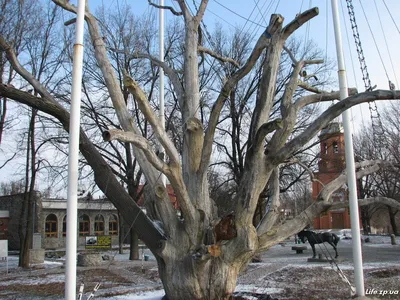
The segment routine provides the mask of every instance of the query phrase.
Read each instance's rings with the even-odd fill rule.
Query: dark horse
[[[335,258],[339,257],[338,256],[337,247],[337,243],[338,243],[340,239],[339,238],[336,234],[328,232],[317,233],[312,231],[304,230],[303,230],[298,233],[298,236],[304,244],[308,239],[313,251],[313,258],[315,258],[316,257],[315,244],[318,244],[326,242],[330,244],[333,248],[334,249],[336,254]]]

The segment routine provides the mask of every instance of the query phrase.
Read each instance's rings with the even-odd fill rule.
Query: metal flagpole
[[[84,26],[85,0],[78,0],[78,7],[76,25],[76,41],[74,45],[73,71],[72,78],[72,86],[69,131],[69,146],[68,169],[68,183],[67,206],[67,224],[66,247],[66,265],[65,300],[76,300],[76,269],[77,247],[77,197],[78,175],[79,132],[80,126],[81,80],[82,82],[83,48],[83,36]]]
[[[162,67],[160,67],[159,70],[160,85],[159,94],[159,104],[160,108],[159,113],[159,117],[163,128],[165,129],[165,125],[164,104],[164,71]],[[164,62],[164,9],[160,7],[159,14],[159,58],[161,62]],[[160,143],[160,155],[164,161],[165,152],[163,148]],[[166,178],[164,174],[161,175],[161,180],[164,186],[166,186]],[[164,6],[164,0],[160,0],[160,6]]]
[[[361,239],[360,232],[359,216],[356,181],[354,157],[352,136],[351,131],[350,113],[347,109],[342,115],[344,129],[346,168],[347,170],[349,193],[350,210],[351,224],[353,249],[353,257],[355,277],[356,296],[364,296],[364,279],[362,261]],[[340,101],[348,97],[348,91],[342,44],[339,15],[338,10],[337,0],[331,0],[335,34],[336,48],[338,63],[338,73],[340,89]]]

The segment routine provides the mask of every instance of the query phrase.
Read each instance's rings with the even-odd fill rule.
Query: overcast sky
[[[332,19],[331,0],[210,0],[205,14],[204,21],[210,32],[217,22],[228,30],[239,28],[244,32],[257,37],[262,33],[272,13],[280,13],[285,19],[285,23],[292,21],[298,13],[315,6],[319,7],[319,15],[295,33],[295,37],[306,40],[313,39],[329,58],[336,60],[336,53]],[[354,0],[353,4],[364,54],[372,85],[380,89],[389,89],[388,78],[396,85],[397,90],[399,86],[400,74],[395,74],[400,72],[400,53],[399,49],[400,43],[400,0],[370,0],[366,1]],[[341,27],[346,64],[346,68],[349,87],[357,87],[360,92],[365,90],[353,36],[351,29],[347,7],[345,0],[338,0],[341,20]],[[130,5],[135,15],[150,11],[157,13],[155,8],[149,7],[147,0],[89,0],[89,4],[92,10],[101,5],[110,8],[126,5]],[[361,126],[363,119],[366,123],[370,122],[368,103],[353,109],[352,114],[355,122],[354,128],[355,132]],[[173,7],[179,11],[178,5],[175,0],[164,0],[164,5]],[[193,11],[198,7],[199,0],[186,1]],[[166,23],[177,17],[166,11],[165,16]],[[382,109],[383,103],[377,103],[378,108]],[[153,2],[159,4],[159,0],[153,0]]]
[[[217,22],[228,30],[239,28],[248,34],[258,37],[265,28],[272,13],[280,13],[285,19],[285,23],[290,22],[298,13],[315,6],[319,6],[319,15],[295,33],[295,37],[306,40],[313,39],[322,50],[326,51],[326,56],[336,60],[336,55],[332,19],[331,0],[213,0],[209,0],[208,8],[204,20],[208,30],[212,31]],[[398,80],[400,80],[400,53],[399,49],[400,41],[400,0],[374,0],[362,1],[362,8],[360,0],[353,0],[355,13],[365,57],[372,84],[381,89],[388,89],[388,77],[396,86],[399,90]],[[348,81],[349,87],[357,87],[359,91],[364,91],[364,86],[361,75],[360,67],[352,34],[345,0],[339,0],[339,6],[341,18],[341,25]],[[93,13],[102,4],[109,9],[121,7],[126,4],[131,6],[134,13],[138,15],[148,12],[158,13],[157,9],[149,6],[147,0],[89,0],[89,5]],[[352,110],[355,132],[361,125],[363,120],[368,123],[370,119],[367,103],[361,108],[357,107]],[[3,169],[0,173],[0,181],[8,181],[9,172]],[[175,0],[164,0],[164,4],[179,9]],[[194,12],[199,0],[189,0],[188,4]],[[166,23],[177,17],[166,11],[165,16]],[[382,109],[383,104],[378,103],[378,108]],[[375,44],[379,45],[380,56]],[[72,0],[70,2],[76,4],[78,0]],[[153,0],[154,2],[159,4],[159,0]],[[3,160],[0,156],[0,165]],[[384,32],[382,31],[381,22]]]

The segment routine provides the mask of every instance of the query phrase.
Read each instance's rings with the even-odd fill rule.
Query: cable
[[[325,65],[327,65],[328,55],[327,51],[328,47],[328,41],[329,23],[329,7],[328,0],[326,0],[326,25],[325,23],[326,28],[325,47]]]
[[[239,17],[243,19],[248,21],[249,22],[259,26],[263,28],[264,28],[266,27],[249,19],[237,13],[231,9],[222,4],[216,0],[214,0],[215,2],[227,10]]]
[[[305,40],[304,43],[304,48],[303,52],[304,50],[303,59],[304,59],[307,52],[307,47],[309,38],[310,26],[311,20],[309,20],[306,24]],[[307,9],[311,9],[312,4],[312,0],[309,0],[309,8]]]
[[[219,15],[215,13],[209,9],[207,9],[207,13],[208,12],[212,14],[220,19],[226,23],[234,28],[236,28],[238,27],[234,25],[223,18]]]
[[[250,14],[245,23],[239,32],[239,36],[244,30],[244,29],[248,23],[248,19],[250,19],[255,10],[256,7],[254,6]]]
[[[359,34],[353,5],[352,4],[352,0],[346,0],[348,11],[349,16],[354,38],[361,70],[366,91],[371,91],[372,87],[367,68]],[[371,101],[373,102],[369,102],[369,106],[372,128],[373,129],[374,141],[377,147],[385,147],[386,141],[383,127],[379,112],[377,107],[375,101]],[[378,155],[381,155],[380,150]],[[367,19],[368,27],[369,25],[368,21]]]
[[[333,258],[326,246],[324,242],[321,244],[325,247],[326,252],[325,252],[322,248],[322,247],[319,242],[317,244],[327,260],[329,261],[330,265],[332,268],[339,276],[342,280],[344,282],[348,284],[353,294],[356,292],[355,288],[350,282],[343,272],[340,268],[339,266]],[[304,210],[304,212],[306,216],[310,223],[311,225],[312,223],[312,221],[308,215],[306,210]],[[328,259],[328,257],[326,254],[327,251],[328,254],[331,259]],[[333,265],[333,263],[336,267],[336,271],[335,269]]]
[[[352,71],[357,91],[358,89],[358,85],[356,75],[354,62],[352,56],[352,50],[350,46],[350,40],[349,36],[348,29],[346,22],[344,22],[346,35],[347,42],[350,55],[350,59],[352,68]],[[365,126],[364,122],[364,118],[363,113],[361,107],[361,105],[358,105],[360,111],[361,117],[361,121],[363,126]],[[343,17],[345,14],[344,8],[343,6],[343,2],[341,2],[341,6]],[[352,122],[353,129],[353,133],[355,133],[355,131],[354,122]],[[354,118],[353,119],[352,108],[351,110],[350,108],[352,116],[352,121]]]
[[[365,18],[369,29],[373,39],[375,45],[381,61],[383,67],[387,78],[390,81],[387,70],[384,63],[381,53],[378,46],[374,35],[372,31],[372,29],[369,22],[367,17],[363,6],[361,0],[359,0],[359,2],[363,12]]]
[[[385,0],[383,0],[383,2],[393,22],[396,28],[400,35],[400,31],[391,13],[386,4]]]
[[[271,9],[276,0],[274,0],[270,2],[265,11],[266,16],[267,15]],[[250,35],[253,39],[255,37],[257,33],[259,28],[258,28],[255,26]],[[261,9],[262,10],[263,10],[266,3],[267,3],[266,1]],[[258,22],[261,21],[262,17],[261,16],[258,20]]]
[[[397,88],[398,87],[399,87],[397,78],[393,63],[389,47],[388,46],[386,35],[384,30],[380,15],[379,11],[377,7],[376,0],[374,0],[374,2],[375,6],[379,21],[380,25],[383,35],[386,47],[389,57],[389,58],[393,72],[395,79]],[[389,86],[390,84],[390,79],[389,81]]]
[[[256,2],[256,0],[254,0],[255,4],[255,8],[256,6],[261,15],[265,23],[267,23],[267,22],[264,15],[263,14],[260,9],[258,5],[259,0]]]
[[[305,0],[302,0],[299,11],[299,15],[301,13],[304,1]]]
[[[275,8],[274,12],[275,14],[280,4],[280,0],[278,0],[278,2]]]

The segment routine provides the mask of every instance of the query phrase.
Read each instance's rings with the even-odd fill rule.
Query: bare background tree
[[[400,162],[400,128],[397,117],[400,112],[398,103],[390,103],[384,110],[381,116],[383,126],[384,138],[384,144],[380,144],[375,141],[372,127],[364,127],[362,131],[358,134],[355,144],[355,152],[359,160],[372,159],[380,158],[392,162],[391,167],[379,171],[363,178],[359,183],[361,193],[360,198],[364,198],[380,196],[390,198],[400,203],[400,188],[398,180],[399,176],[399,171],[398,167]],[[398,225],[396,222],[396,216],[400,209],[390,205],[382,204],[375,204],[366,206],[361,208],[361,214],[364,230],[370,228],[370,220],[373,215],[381,211],[386,211],[392,230],[395,235],[399,235]]]
[[[331,202],[331,194],[346,182],[345,172],[325,187],[317,198],[293,219],[280,222],[281,190],[280,178],[281,166],[292,163],[294,156],[309,145],[318,132],[344,111],[352,106],[369,101],[400,98],[400,92],[381,90],[357,94],[350,89],[350,97],[331,106],[322,112],[313,111],[318,116],[299,127],[298,121],[304,112],[316,103],[338,99],[340,92],[328,92],[307,83],[304,68],[319,65],[323,61],[313,58],[309,60],[285,46],[291,35],[300,27],[318,14],[318,9],[314,8],[297,15],[295,19],[283,27],[283,17],[277,14],[271,16],[268,26],[246,54],[238,62],[203,46],[200,26],[208,1],[202,0],[195,12],[191,12],[185,1],[177,0],[180,11],[168,9],[184,23],[184,44],[178,37],[170,52],[178,56],[161,62],[153,55],[142,51],[150,49],[132,48],[129,43],[114,43],[119,40],[86,8],[86,21],[91,44],[94,73],[105,86],[97,92],[108,97],[98,100],[113,110],[112,128],[107,129],[83,124],[80,133],[80,152],[92,170],[97,186],[117,208],[128,223],[135,221],[135,230],[156,257],[160,276],[169,299],[228,299],[235,289],[238,274],[251,260],[253,256],[267,249],[299,231],[309,223],[309,219],[337,205]],[[259,70],[258,83],[254,86],[256,95],[252,107],[253,112],[242,136],[246,150],[242,170],[233,194],[227,194],[226,202],[234,211],[219,217],[217,204],[210,196],[210,180],[216,178],[209,171],[216,133],[224,115],[224,106],[236,97],[235,91],[253,70]],[[26,92],[21,85],[0,84],[0,95],[30,106],[55,118],[68,132],[68,96],[51,90],[20,63],[20,59],[7,39],[0,35],[0,49],[21,79],[33,87],[37,95]],[[117,55],[122,53],[152,64],[150,70],[155,66],[163,68],[169,81],[172,102],[176,101],[170,112],[176,111],[173,135],[163,129],[152,105],[151,89],[142,80],[140,71],[126,64],[126,59]],[[99,137],[94,132],[101,130],[104,141],[120,149],[128,147],[141,169],[146,180],[144,193],[147,215],[140,209],[132,196],[116,175],[115,166],[105,159],[97,145]],[[202,65],[202,60],[210,56],[221,62],[229,72],[223,73],[225,77],[214,89],[213,93],[201,79],[214,69]],[[381,160],[368,160],[357,163],[357,177],[361,178],[390,164]],[[268,182],[270,207],[256,228],[253,223],[260,197]],[[165,174],[173,188],[180,206],[180,217],[176,212],[160,179],[160,173]],[[283,52],[290,60],[292,65],[281,91],[277,93]],[[65,0],[52,0],[55,4],[74,14],[77,8]],[[158,157],[155,140],[164,147],[168,159],[164,161]],[[394,199],[376,197],[361,200],[360,203],[378,201],[392,204]],[[148,122],[149,130],[145,136],[141,130],[144,119]],[[88,88],[87,95],[94,101],[98,95]],[[110,45],[120,47],[127,45],[124,49],[110,49]],[[143,116],[136,113],[139,108]]]

